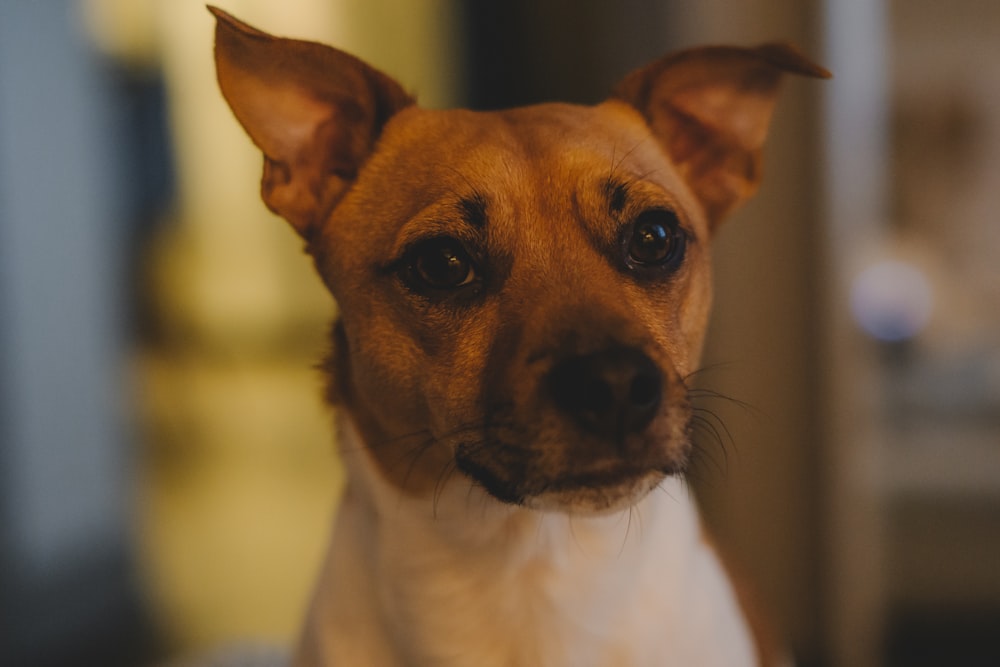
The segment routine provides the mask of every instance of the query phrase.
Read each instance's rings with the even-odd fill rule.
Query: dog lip
[[[487,466],[481,464],[470,457],[456,456],[455,461],[456,466],[461,472],[484,488],[490,495],[504,503],[515,505],[521,505],[524,500],[524,495],[517,491],[516,486],[506,481]]]
[[[515,505],[532,505],[532,499],[548,496],[586,492],[617,495],[644,486],[655,485],[667,476],[684,475],[687,465],[687,448],[677,451],[673,448],[655,448],[642,455],[625,456],[619,452],[577,461],[576,465],[556,466],[554,470],[546,470],[541,461],[528,456],[530,451],[504,444],[500,441],[491,441],[489,448],[480,443],[464,443],[454,451],[454,463],[457,470],[500,502]]]
[[[524,504],[527,498],[548,493],[559,493],[586,489],[595,491],[619,488],[635,483],[651,474],[669,475],[675,473],[674,466],[647,466],[625,465],[614,463],[581,471],[576,471],[550,479],[539,485],[528,485],[536,488],[524,489],[517,481],[509,480],[487,466],[465,457],[456,457],[456,464],[459,470],[480,485],[491,495],[502,502],[517,505]]]

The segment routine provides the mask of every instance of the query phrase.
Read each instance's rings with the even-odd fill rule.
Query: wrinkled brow
[[[487,201],[485,196],[481,192],[476,192],[471,195],[461,198],[458,205],[463,219],[471,226],[480,230],[484,229],[488,221],[487,214]]]

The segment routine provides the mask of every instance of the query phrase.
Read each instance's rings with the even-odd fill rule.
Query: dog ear
[[[613,96],[629,103],[641,112],[652,130],[702,204],[713,229],[720,220],[753,194],[759,184],[761,155],[782,74],[787,73],[823,78],[831,77],[829,72],[808,60],[789,44],[767,44],[756,48],[716,47],[699,48],[672,54],[631,73],[615,88]]]
[[[208,7],[217,20],[215,38],[215,59],[220,90],[242,126],[265,156],[260,195],[269,209],[286,219],[302,237],[308,240],[350,185],[373,148],[384,124],[398,111],[415,103],[398,83],[349,54],[318,43],[274,37],[249,26],[217,8]]]

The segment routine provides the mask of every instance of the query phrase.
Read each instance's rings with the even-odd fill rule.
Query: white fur
[[[696,508],[683,481],[671,477],[630,510],[606,516],[576,517],[511,507],[499,503],[455,473],[435,501],[409,499],[377,476],[354,428],[343,423],[341,447],[348,470],[349,485],[337,519],[333,542],[313,601],[295,665],[303,666],[579,667],[614,666],[742,667],[756,664],[755,650],[731,587],[713,551],[703,542]]]

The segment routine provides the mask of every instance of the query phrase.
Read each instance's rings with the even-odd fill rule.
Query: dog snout
[[[571,356],[560,361],[549,371],[547,386],[556,407],[589,433],[622,442],[626,435],[641,433],[658,413],[662,400],[662,373],[650,357],[634,347],[612,347],[594,353]]]

